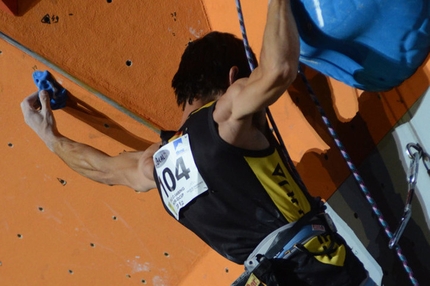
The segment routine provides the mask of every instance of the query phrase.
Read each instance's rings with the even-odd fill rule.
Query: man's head
[[[216,32],[211,32],[203,37],[194,41],[189,43],[182,56],[179,67],[172,81],[172,86],[175,92],[178,105],[185,107],[186,103],[192,104],[193,100],[198,98],[207,99],[215,99],[217,96],[225,93],[230,84],[229,75],[231,67],[237,67],[237,72],[234,79],[248,77],[251,73],[242,40],[238,39],[232,34]]]

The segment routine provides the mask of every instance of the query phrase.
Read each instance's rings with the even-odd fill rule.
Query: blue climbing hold
[[[369,91],[381,91],[390,89],[400,84],[414,73],[427,57],[430,51],[430,1],[426,0],[301,0],[292,2],[292,7],[299,30],[301,47],[300,62],[322,73],[357,88]]]
[[[55,79],[49,71],[35,71],[33,74],[33,79],[36,85],[39,90],[45,90],[48,92],[50,99],[50,105],[53,110],[60,109],[65,107],[68,96],[67,94],[67,90],[60,85]]]

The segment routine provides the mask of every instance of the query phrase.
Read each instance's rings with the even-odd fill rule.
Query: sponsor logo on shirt
[[[156,154],[155,153],[154,159],[155,167],[158,168],[159,168],[164,165],[164,164],[167,160],[170,154],[168,150],[161,150],[161,151]]]

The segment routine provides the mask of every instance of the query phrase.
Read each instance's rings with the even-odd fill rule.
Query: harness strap
[[[294,252],[302,249],[298,246],[305,243],[314,237],[329,232],[336,232],[336,229],[332,227],[332,223],[330,217],[326,213],[316,214],[316,210],[309,212],[296,222],[282,227],[268,235],[255,249],[245,262],[245,272],[230,285],[235,286],[247,285],[248,278],[252,275],[258,278],[261,277],[270,270],[271,264],[270,259],[288,259]]]

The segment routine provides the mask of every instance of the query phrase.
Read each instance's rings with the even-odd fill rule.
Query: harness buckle
[[[336,233],[337,233],[337,229],[333,221],[328,213],[324,213],[322,214],[325,221],[327,225],[331,231],[331,232]]]

